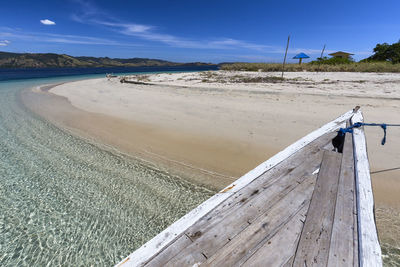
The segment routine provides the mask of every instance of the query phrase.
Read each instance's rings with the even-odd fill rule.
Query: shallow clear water
[[[376,220],[378,228],[378,233],[379,235],[383,258],[383,266],[400,266],[400,211],[398,208],[394,208],[382,206],[375,206],[375,212]]]
[[[207,189],[188,182],[180,178],[158,170],[127,157],[108,152],[71,135],[57,128],[28,111],[19,103],[18,92],[22,89],[40,84],[64,81],[71,78],[52,78],[31,80],[0,82],[0,266],[26,266],[67,265],[71,266],[106,265],[113,265],[200,203],[210,197],[214,193]]]
[[[88,68],[77,67],[63,68],[58,68],[18,69],[14,69],[0,68],[0,81],[15,79],[40,78],[56,77],[65,76],[77,76],[95,74],[100,74],[103,78],[105,73],[117,73],[121,74],[134,73],[165,72],[196,71],[217,70],[219,66],[211,65],[205,65],[203,66],[165,66],[129,67],[110,67]]]

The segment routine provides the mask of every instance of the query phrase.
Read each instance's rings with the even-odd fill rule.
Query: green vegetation
[[[309,64],[315,64],[322,65],[320,64],[332,65],[349,64],[354,63],[354,61],[351,57],[349,58],[331,57],[332,58],[324,57],[322,58],[317,58],[317,60],[315,61],[310,62]]]
[[[318,71],[323,72],[400,72],[400,64],[394,64],[390,62],[355,62],[337,63],[333,64],[331,61],[329,64],[322,63],[325,62],[323,60],[320,64],[317,60],[316,62],[304,63],[300,65],[298,64],[285,64],[285,71],[290,72],[294,72],[307,71],[314,72]],[[282,71],[282,64],[278,63],[236,63],[230,64],[225,63],[220,66],[220,69],[224,70],[237,71],[251,71],[274,72],[278,72]]]
[[[376,46],[373,50],[374,51],[374,55],[364,60],[361,61],[365,62],[380,61],[385,61],[390,62],[396,64],[396,63],[400,63],[400,40],[399,42],[389,45],[388,43],[378,44]]]
[[[296,64],[285,64],[285,71],[292,72],[305,71],[309,71],[313,72],[317,71],[326,72],[400,72],[400,41],[392,44],[385,43],[381,44],[377,44],[373,50],[374,54],[368,58],[360,61],[361,62],[356,62],[350,57],[350,59],[334,57],[330,58],[324,57],[308,63],[303,63],[302,65]],[[278,72],[282,71],[282,64],[278,63],[223,63],[219,68],[223,70],[246,71]]]
[[[176,63],[157,59],[139,58],[134,58],[126,59],[102,57],[98,58],[94,57],[75,57],[63,54],[59,54],[47,53],[43,54],[33,53],[14,53],[0,52],[0,68],[43,68],[86,67],[130,67],[153,66],[174,66],[197,65],[210,65],[212,64],[200,63]]]

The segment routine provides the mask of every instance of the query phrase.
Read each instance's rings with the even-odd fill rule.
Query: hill
[[[64,54],[44,53],[16,53],[0,52],[0,68],[55,68],[78,67],[130,67],[153,66],[165,66],[206,65],[214,65],[212,64],[198,62],[192,63],[177,63],[158,59],[138,58],[131,58],[125,59],[119,58],[97,57],[75,57]]]

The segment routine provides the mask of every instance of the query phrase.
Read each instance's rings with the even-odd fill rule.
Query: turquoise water
[[[0,266],[52,266],[56,265],[83,266],[95,265],[106,266],[115,264],[190,210],[211,196],[213,192],[125,156],[111,153],[62,131],[30,112],[21,105],[18,98],[18,92],[23,89],[41,84],[60,82],[76,78],[58,78],[0,82]]]
[[[95,74],[100,74],[104,77],[105,73],[134,73],[165,72],[200,71],[213,70],[217,70],[219,66],[211,65],[206,65],[202,66],[158,66],[136,67],[111,67],[89,68],[71,68],[73,67],[65,68],[52,68],[14,69],[0,68],[0,81],[19,79],[36,78],[44,78],[66,76],[77,76]]]

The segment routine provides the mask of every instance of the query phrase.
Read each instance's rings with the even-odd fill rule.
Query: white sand
[[[204,88],[216,88],[247,91],[246,90],[266,92],[276,92],[327,95],[365,97],[392,98],[400,98],[400,75],[396,73],[366,73],[344,72],[287,72],[283,76],[290,81],[283,83],[242,83],[239,87],[237,83],[228,83],[214,82],[212,81],[224,80],[228,81],[236,76],[257,77],[281,77],[281,73],[273,72],[267,73],[261,72],[225,71],[211,72],[202,72],[167,74],[145,75],[150,83],[184,86],[194,86]],[[212,82],[201,82],[205,79]]]
[[[281,76],[277,73],[265,73],[231,72],[217,71],[219,72],[162,74],[149,75],[144,79],[156,85],[121,84],[117,79],[95,79],[64,84],[51,89],[49,92],[66,97],[76,108],[98,114],[102,114],[123,120],[145,124],[150,127],[149,136],[160,128],[166,131],[156,136],[161,140],[175,132],[184,135],[186,141],[182,143],[173,138],[168,139],[168,150],[175,146],[177,153],[171,153],[159,143],[148,145],[148,149],[165,157],[233,177],[214,184],[219,187],[230,182],[259,163],[316,128],[358,105],[362,107],[367,122],[400,123],[400,74],[352,73],[286,73],[285,77],[291,79],[282,83],[232,83],[228,81],[235,75],[251,77],[264,76]],[[366,128],[371,169],[372,172],[385,169],[400,167],[400,127],[388,129],[387,145],[381,146],[382,130],[377,128]],[[388,205],[400,206],[400,170],[373,174],[374,190],[377,201]],[[202,142],[213,142],[214,150],[210,147],[202,147]],[[185,146],[185,152],[177,147]]]

